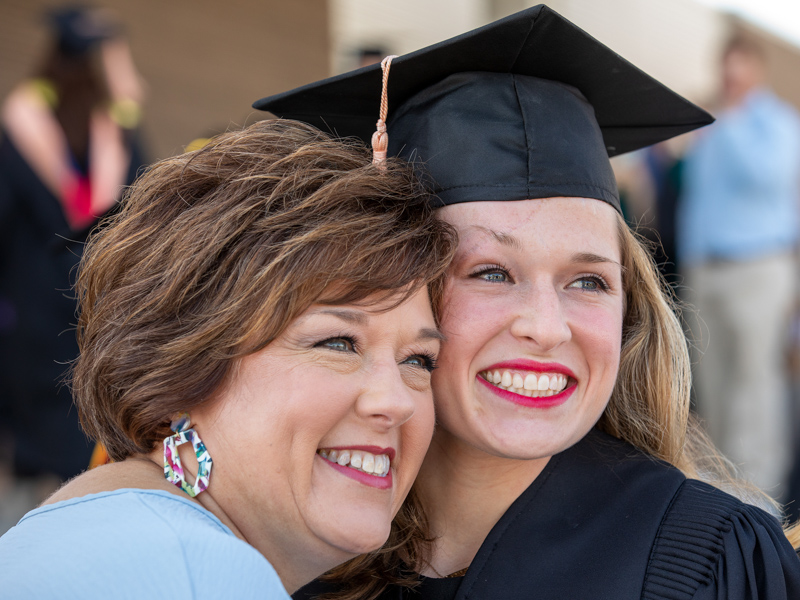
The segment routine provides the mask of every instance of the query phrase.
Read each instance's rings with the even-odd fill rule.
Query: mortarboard
[[[404,157],[423,167],[443,205],[477,200],[511,200],[565,196],[598,198],[620,209],[616,183],[607,157],[641,148],[714,122],[710,115],[664,86],[546,6],[538,5],[467,33],[394,59],[388,82],[388,115],[389,155]],[[304,121],[342,137],[356,136],[368,143],[375,129],[381,89],[381,68],[373,65],[256,101],[253,106],[281,117]]]

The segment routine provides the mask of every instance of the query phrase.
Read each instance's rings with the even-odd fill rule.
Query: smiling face
[[[447,339],[442,349],[434,383],[438,422],[437,439],[449,438],[491,455],[520,459],[547,458],[573,445],[587,433],[602,414],[613,389],[619,365],[624,296],[615,210],[602,201],[574,198],[555,198],[539,200],[462,203],[441,208],[440,216],[459,230],[459,248],[449,276],[442,327]]]
[[[392,519],[412,485],[431,438],[434,420],[430,376],[440,343],[426,289],[397,307],[386,312],[387,303],[356,305],[314,305],[288,326],[284,333],[265,348],[242,359],[215,400],[192,411],[192,420],[214,461],[209,493],[253,545],[256,539],[266,540],[266,555],[282,576],[307,562],[311,577],[357,554],[378,548],[387,539]]]

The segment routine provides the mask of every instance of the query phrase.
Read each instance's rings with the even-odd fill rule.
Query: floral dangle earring
[[[164,470],[165,478],[186,492],[189,496],[194,497],[207,489],[212,465],[212,459],[196,431],[191,426],[191,421],[188,413],[182,413],[177,419],[173,420],[170,426],[174,434],[164,439]],[[198,463],[198,471],[195,483],[191,485],[186,481],[183,466],[178,451],[178,446],[188,442],[192,443]]]

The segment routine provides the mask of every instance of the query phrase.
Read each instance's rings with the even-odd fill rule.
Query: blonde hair
[[[687,460],[684,451],[690,405],[691,368],[687,342],[677,313],[675,300],[669,295],[649,252],[618,214],[618,234],[622,263],[622,275],[625,303],[619,373],[608,405],[598,424],[600,429],[676,466],[690,476],[695,475],[691,460]]]
[[[688,343],[680,319],[681,306],[656,266],[646,240],[629,228],[622,217],[618,215],[618,233],[622,262],[625,300],[620,367],[615,387],[605,411],[598,423],[598,428],[637,447],[653,456],[670,463],[690,477],[705,480],[748,497],[764,500],[768,497],[743,481],[724,457],[716,450],[690,412],[691,366]]]
[[[622,345],[618,378],[607,407],[598,424],[598,428],[635,446],[644,451],[677,467],[688,477],[703,480],[747,502],[779,515],[780,509],[773,499],[743,478],[736,467],[717,450],[690,411],[691,367],[688,343],[679,318],[681,307],[670,287],[663,278],[647,248],[648,242],[629,228],[622,217],[618,215],[618,231],[622,260],[626,307],[622,335]],[[800,547],[800,523],[784,530],[794,548]]]

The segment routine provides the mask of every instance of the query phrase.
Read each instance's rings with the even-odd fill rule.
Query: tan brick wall
[[[193,138],[262,118],[265,114],[252,110],[249,105],[258,98],[327,76],[329,72],[329,28],[327,0],[95,0],[92,5],[112,8],[127,26],[135,61],[148,85],[148,96],[145,107],[144,132],[153,158],[163,157],[178,152]],[[56,4],[51,0],[0,0],[0,96],[4,97],[16,82],[32,73],[42,55],[46,34],[41,22],[44,7]]]
[[[486,0],[330,0],[331,22],[331,31],[333,46],[331,69],[337,73],[356,68],[356,52],[363,47],[382,47],[390,54],[405,54],[462,33],[491,21]]]

